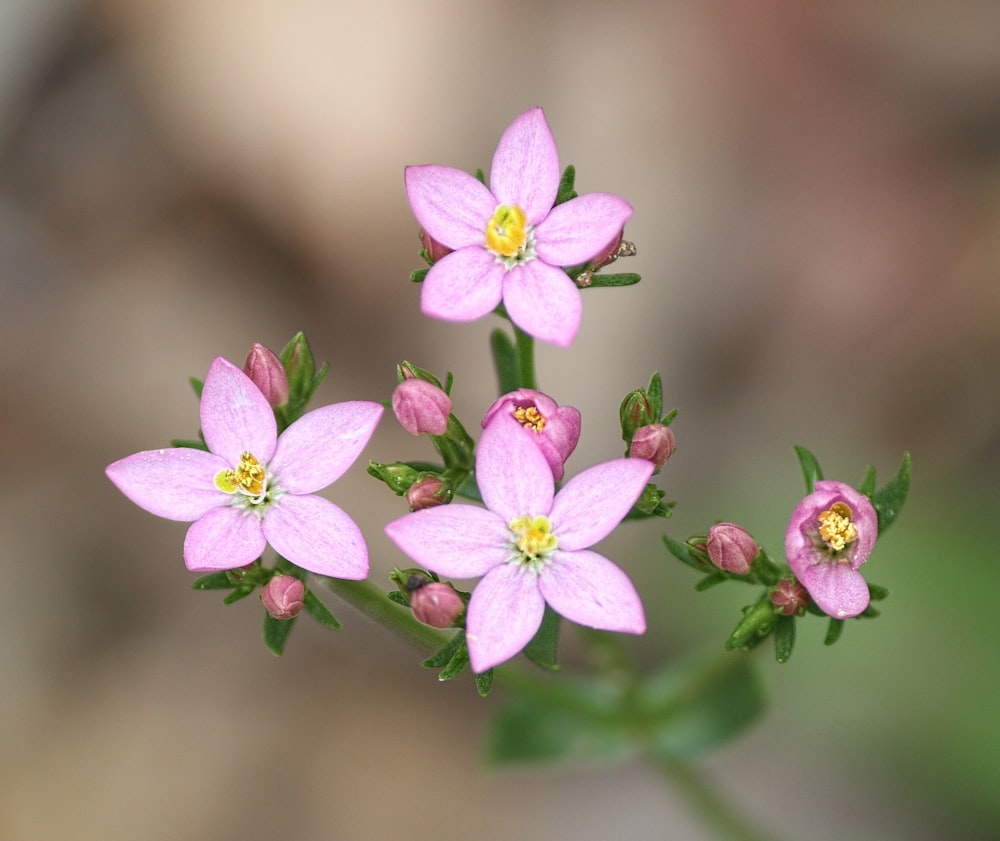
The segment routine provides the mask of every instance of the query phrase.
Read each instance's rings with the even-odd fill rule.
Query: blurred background
[[[822,646],[823,622],[803,623],[795,656],[783,667],[759,652],[771,705],[761,725],[699,764],[729,800],[775,839],[985,839],[1000,823],[1000,684],[993,618],[1000,577],[995,539],[1000,487],[1000,5],[984,0],[729,4],[643,0],[480,3],[454,0],[171,0],[2,0],[0,10],[0,389],[3,460],[0,569],[7,586],[0,626],[0,837],[7,840],[344,839],[711,839],[681,797],[645,766],[494,771],[481,766],[482,731],[502,692],[483,702],[466,679],[440,686],[416,653],[328,597],[345,628],[334,634],[300,622],[280,660],[260,643],[261,606],[252,599],[223,610],[216,593],[193,593],[180,556],[185,525],[159,520],[128,503],[102,475],[108,462],[197,432],[197,404],[187,383],[220,354],[240,364],[254,340],[278,349],[300,328],[331,369],[320,402],[388,397],[398,360],[456,374],[455,409],[473,427],[494,395],[485,339],[492,322],[453,326],[421,318],[408,273],[421,264],[401,174],[409,162],[487,168],[500,132],[523,110],[541,104],[580,191],[619,192],[637,208],[627,233],[640,250],[622,269],[643,274],[639,287],[587,292],[583,326],[572,349],[539,348],[541,386],[584,413],[583,439],[568,472],[619,454],[617,403],[659,369],[679,446],[662,479],[679,505],[667,529],[680,539],[720,518],[742,523],[775,552],[803,487],[791,445],[810,446],[831,478],[856,481],[870,462],[888,479],[908,449],[916,465],[911,503],[864,570],[892,593],[878,622],[850,623],[837,647]],[[659,524],[618,532],[606,549],[640,584],[652,628],[638,649],[651,662],[719,649],[747,597],[721,589],[696,598],[693,575],[665,556]],[[363,473],[363,462],[429,455],[387,418],[358,465],[329,491],[366,529],[377,581],[402,559],[380,532],[403,508]]]

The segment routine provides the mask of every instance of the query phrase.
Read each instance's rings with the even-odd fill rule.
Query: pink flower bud
[[[445,583],[431,581],[410,592],[410,603],[414,616],[421,622],[435,628],[450,628],[461,615],[465,608],[463,600],[453,588]]]
[[[255,343],[251,348],[244,363],[243,370],[263,394],[272,407],[278,407],[284,405],[289,400],[289,384],[287,374],[280,360],[270,349],[259,343]]]
[[[629,455],[634,458],[643,458],[652,462],[657,469],[661,468],[674,452],[675,446],[675,437],[673,431],[667,426],[660,424],[650,424],[638,428],[633,435],[629,451]]]
[[[392,405],[396,418],[406,431],[415,436],[426,433],[434,435],[442,435],[446,432],[452,405],[452,401],[442,389],[424,380],[413,378],[403,380],[396,388],[392,396]]]
[[[434,239],[423,230],[420,230],[420,237],[423,247],[428,253],[431,264],[434,264],[452,252],[452,249],[445,246]]]
[[[304,604],[305,588],[303,582],[294,576],[276,575],[270,579],[261,591],[261,599],[269,614],[275,619],[286,620],[293,618],[300,612]]]
[[[438,476],[428,475],[413,483],[406,492],[406,498],[411,510],[420,510],[444,504],[450,500],[450,496],[443,481]]]
[[[745,529],[732,523],[719,523],[709,529],[706,539],[706,549],[713,564],[724,571],[739,575],[747,574],[759,551],[757,544]]]
[[[809,595],[805,588],[797,581],[793,579],[783,579],[777,583],[774,590],[770,594],[770,599],[778,612],[786,616],[800,615],[804,613],[809,601]]]

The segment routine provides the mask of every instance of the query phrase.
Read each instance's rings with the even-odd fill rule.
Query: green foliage
[[[811,494],[814,489],[815,482],[823,479],[822,471],[816,458],[810,451],[803,447],[799,446],[795,446],[794,448],[799,460],[807,490],[807,494]]]
[[[524,654],[535,663],[545,669],[554,671],[559,669],[558,660],[558,646],[561,623],[561,617],[546,604],[540,627],[533,638],[524,649]]]
[[[265,611],[265,617],[263,627],[263,637],[266,646],[278,657],[282,654],[287,638],[296,619],[278,620]]]
[[[908,452],[904,456],[899,469],[892,479],[872,495],[872,503],[877,513],[879,533],[881,534],[893,523],[900,513],[908,495],[911,478],[911,458]]]

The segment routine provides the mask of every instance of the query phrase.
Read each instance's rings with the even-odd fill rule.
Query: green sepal
[[[756,644],[773,629],[776,614],[775,608],[766,593],[756,604],[743,607],[744,615],[725,643],[726,650],[751,647]]]
[[[703,592],[726,581],[728,577],[720,573],[711,573],[695,584],[695,590],[698,592]]]
[[[285,405],[275,411],[281,424],[285,428],[299,418],[312,396],[326,377],[329,366],[324,362],[317,370],[311,349],[304,333],[299,331],[289,342],[282,351],[279,358],[287,374],[289,387],[289,399]]]
[[[208,590],[229,589],[233,587],[233,583],[226,571],[219,571],[200,577],[193,582],[192,587],[197,590]]]
[[[421,283],[425,280],[426,276],[429,271],[429,268],[423,268],[412,271],[409,278],[412,283]]]
[[[908,495],[911,477],[911,457],[909,452],[905,452],[900,467],[894,477],[872,495],[872,503],[877,513],[879,534],[881,535],[895,520],[901,511]]]
[[[474,678],[477,688],[478,693],[482,697],[488,696],[492,688],[494,680],[494,670],[491,668],[480,674],[474,674]]]
[[[306,588],[304,596],[303,605],[306,611],[321,625],[326,628],[333,630],[339,630],[342,626],[329,610],[310,589]]]
[[[184,439],[172,439],[170,442],[171,447],[178,448],[187,448],[205,451],[210,451],[204,441],[200,440]]]
[[[672,555],[683,563],[698,571],[711,573],[715,570],[714,566],[695,555],[688,544],[679,542],[673,539],[669,535],[663,534],[663,542]]]
[[[837,619],[831,617],[826,635],[824,641],[824,645],[830,646],[837,642],[841,637],[846,620]]]
[[[560,180],[554,205],[558,205],[577,197],[578,193],[575,190],[575,167],[569,164],[565,169]]]
[[[281,655],[292,626],[296,619],[278,620],[265,611],[265,617],[263,627],[263,636],[265,644],[277,657]]]
[[[230,594],[223,599],[223,604],[230,605],[252,594],[256,588],[256,584],[244,584],[234,588]]]
[[[603,274],[598,272],[591,275],[589,281],[580,288],[586,289],[599,288],[625,287],[637,284],[641,281],[641,276],[636,273],[625,273]]]
[[[200,401],[204,384],[204,381],[195,377],[189,377],[188,381],[195,393],[196,396]]]
[[[794,448],[800,463],[807,490],[807,495],[813,493],[815,482],[823,479],[822,472],[816,457],[810,451],[803,447],[799,446],[795,446]]]
[[[775,656],[778,663],[786,663],[791,656],[795,641],[796,629],[795,616],[779,615],[776,620],[774,632]]]
[[[675,504],[671,501],[664,502],[665,492],[661,490],[653,483],[647,484],[639,498],[624,519],[642,519],[650,517],[658,517],[668,520],[672,515],[672,510]]]
[[[518,363],[516,347],[507,332],[497,327],[490,333],[490,347],[498,382],[499,394],[505,394],[517,390],[519,379]]]
[[[561,625],[561,617],[546,604],[541,624],[536,634],[523,650],[524,655],[541,667],[551,671],[556,671],[560,668],[557,661],[559,636]]]

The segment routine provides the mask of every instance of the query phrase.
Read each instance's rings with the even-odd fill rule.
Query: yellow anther
[[[229,494],[240,493],[256,499],[262,496],[266,488],[266,473],[264,468],[257,459],[249,452],[245,452],[240,455],[240,460],[236,468],[223,470],[216,474],[214,481],[215,486],[222,491]]]
[[[534,561],[544,558],[557,548],[558,539],[551,531],[551,524],[548,518],[544,516],[529,517],[524,516],[515,519],[509,523],[509,528],[515,540],[514,544],[525,560]]]
[[[541,433],[547,422],[546,418],[535,405],[527,407],[518,407],[513,410],[513,417],[525,427],[537,433]]]
[[[525,212],[518,205],[499,205],[487,224],[485,233],[486,241],[486,247],[495,254],[507,258],[516,256],[525,246],[528,240],[528,235]]]
[[[818,517],[819,529],[819,537],[835,552],[840,552],[848,545],[856,541],[858,537],[857,527],[853,521],[853,513],[850,507],[844,502],[836,502],[828,509],[820,513]]]

